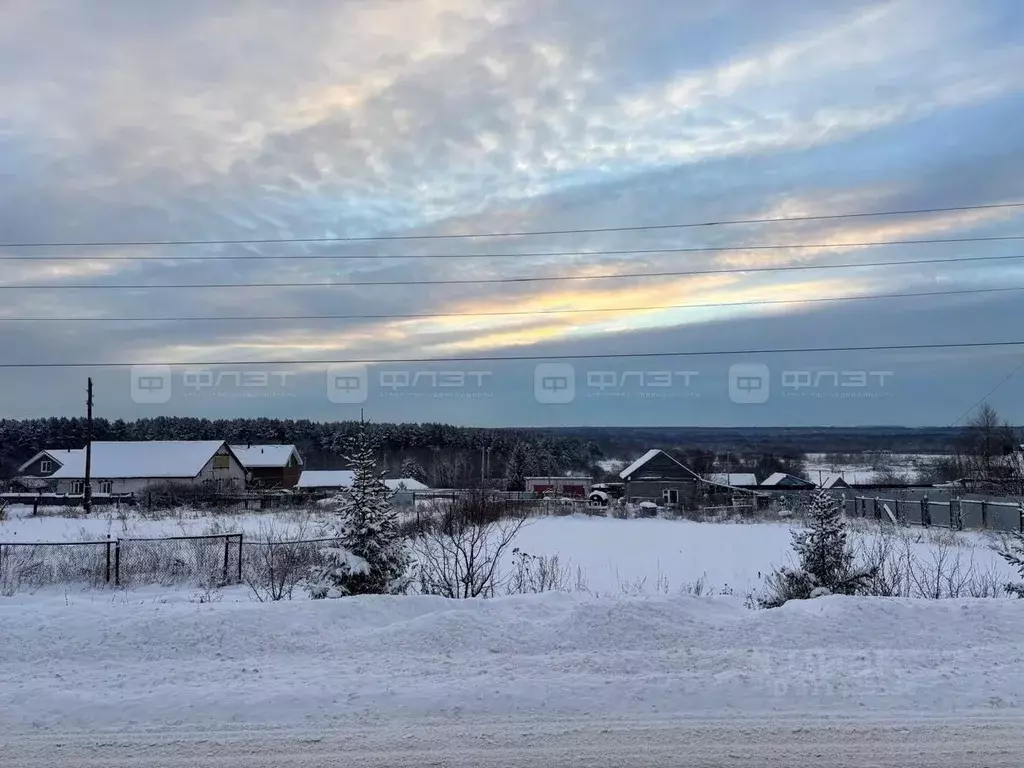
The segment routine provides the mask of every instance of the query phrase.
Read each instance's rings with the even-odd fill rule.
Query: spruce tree
[[[354,474],[352,486],[338,497],[335,518],[329,526],[340,546],[322,549],[327,563],[313,572],[310,583],[310,593],[314,598],[367,594],[400,594],[406,591],[411,580],[410,570],[411,562],[404,540],[400,533],[397,514],[391,503],[392,493],[384,482],[385,470],[378,470],[376,448],[365,422],[361,422],[351,442],[347,457]]]
[[[862,591],[872,572],[856,568],[852,549],[848,546],[846,526],[840,502],[820,488],[813,496],[806,530],[792,532],[792,546],[799,559],[798,568],[782,567],[767,577],[768,591],[759,601],[762,607],[776,607],[791,599],[805,599],[831,594],[852,595]]]
[[[999,551],[1000,556],[1010,565],[1016,568],[1021,577],[1024,578],[1024,533],[1017,532],[1007,542],[1004,548]],[[1008,593],[1013,594],[1020,598],[1024,598],[1024,582],[1006,583],[1005,588]]]

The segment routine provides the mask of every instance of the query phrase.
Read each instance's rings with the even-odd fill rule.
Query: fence
[[[891,518],[900,522],[925,526],[940,526],[957,530],[972,529],[983,529],[1006,532],[1018,531],[1024,533],[1024,506],[1021,502],[994,500],[988,497],[977,498],[950,496],[944,500],[930,498],[928,494],[913,494],[909,499],[906,495],[892,494],[890,498],[860,496],[844,497],[847,515],[853,517],[866,517],[881,520]]]
[[[239,534],[152,538],[125,538],[83,542],[0,542],[0,594],[9,595],[19,591],[63,584],[81,584],[95,587],[112,586],[128,587],[149,584],[171,585],[176,584],[221,585],[244,583],[258,585],[276,584],[281,588],[293,586],[313,567],[323,563],[322,547],[335,539],[287,540],[246,540]]]

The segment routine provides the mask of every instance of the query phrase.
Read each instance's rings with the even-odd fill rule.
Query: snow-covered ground
[[[90,516],[67,516],[55,508],[48,509],[46,515],[32,516],[31,507],[15,506],[8,509],[8,519],[0,522],[0,542],[50,542],[104,539],[108,536],[121,538],[201,535],[240,532],[255,535],[268,525],[272,525],[284,534],[295,535],[302,533],[315,537],[324,514],[319,510],[285,510],[273,512],[255,512],[238,514],[218,513],[187,508],[174,509],[152,515],[140,515],[137,511],[126,508],[121,512],[111,509],[98,509]]]
[[[129,594],[78,593],[57,597],[16,597],[0,601],[0,644],[4,657],[0,707],[0,762],[11,766],[39,754],[37,765],[70,765],[71,746],[85,739],[109,758],[136,747],[142,765],[140,734],[150,733],[157,743],[176,736],[212,759],[231,728],[268,739],[298,730],[297,751],[338,733],[374,727],[387,732],[395,746],[422,731],[454,739],[457,731],[492,732],[499,722],[529,744],[546,728],[572,721],[581,735],[614,720],[624,730],[644,729],[653,723],[694,725],[707,718],[739,727],[756,721],[790,729],[831,717],[869,717],[910,730],[916,718],[975,718],[978,729],[1012,716],[1019,728],[1024,684],[1024,611],[1016,600],[911,601],[829,597],[768,611],[747,611],[737,598],[647,597],[596,598],[553,593],[488,600],[454,601],[425,597],[377,597],[257,604],[228,592],[219,603],[189,603],[187,593],[146,590]]]
[[[617,473],[626,467],[629,462],[621,459],[603,459],[596,462],[599,468],[606,472],[613,473]]]
[[[809,453],[804,456],[807,478],[818,483],[831,475],[838,475],[852,485],[868,484],[878,481],[878,471],[871,466],[877,455],[852,456],[849,462],[835,463],[827,460],[828,454]],[[909,481],[916,481],[919,474],[942,456],[930,454],[886,454],[880,457],[887,466]]]
[[[1024,716],[1024,602],[1008,599],[914,600],[826,597],[769,611],[748,611],[742,596],[761,585],[760,575],[789,557],[789,526],[570,516],[529,520],[515,543],[530,554],[558,555],[565,566],[582,569],[589,591],[459,601],[419,596],[254,602],[248,588],[145,587],[115,590],[51,588],[0,599],[0,765],[16,768],[102,763],[170,768],[326,765],[678,765],[682,754],[708,765],[1018,765]],[[269,524],[301,527],[304,517],[289,512],[223,516],[196,515],[156,520],[13,518],[0,524],[0,540],[73,540],[82,536],[123,535],[201,533],[215,524],[252,533]],[[956,554],[1010,573],[979,534],[954,537]],[[727,585],[737,594],[696,597],[680,593],[700,578],[716,593]],[[943,546],[914,531],[922,558]]]
[[[789,560],[792,525],[777,523],[713,523],[660,519],[621,519],[576,515],[530,519],[521,530],[513,545],[532,555],[558,556],[561,566],[568,569],[572,588],[576,588],[577,571],[586,590],[600,595],[629,593],[670,594],[699,589],[705,593],[731,592],[741,596],[760,591],[765,574]],[[0,542],[75,541],[86,539],[174,536],[241,532],[257,540],[272,527],[278,535],[311,538],[319,536],[324,513],[317,509],[224,515],[185,510],[161,519],[145,519],[133,515],[120,520],[115,514],[99,513],[89,518],[37,517],[18,512],[0,524]],[[932,535],[944,537],[948,543],[946,556],[971,564],[979,571],[997,573],[1000,583],[1013,579],[1014,573],[991,547],[995,540],[984,534],[967,532],[956,534],[936,531]],[[911,528],[914,551],[923,562],[932,561],[939,551],[927,532]],[[854,531],[854,540],[873,537],[875,529],[868,525],[865,532]]]

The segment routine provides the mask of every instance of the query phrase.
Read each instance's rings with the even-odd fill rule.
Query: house
[[[302,471],[303,461],[301,456],[294,445],[279,445],[275,444],[259,445],[249,444],[245,445],[231,445],[230,448],[247,472],[248,483],[251,487],[268,488],[292,488],[296,486]]]
[[[77,453],[84,452],[84,449],[44,449],[28,460],[17,469],[17,475],[26,478],[46,478],[51,476],[73,457]]]
[[[661,450],[652,449],[621,471],[620,476],[625,485],[625,498],[629,501],[653,501],[666,505],[694,505],[698,494],[698,486],[703,481],[697,474]]]
[[[532,477],[524,478],[526,491],[537,495],[548,493],[559,496],[568,497],[585,498],[592,487],[592,478],[588,475],[570,475],[566,476]]]
[[[771,488],[793,490],[813,490],[818,487],[811,481],[789,474],[780,472],[776,472],[761,483],[761,488]]]
[[[95,442],[91,444],[91,468],[92,492],[98,494],[122,494],[139,493],[154,485],[170,483],[222,490],[245,489],[246,471],[225,441],[165,441]],[[51,476],[59,493],[78,495],[84,492],[85,465],[86,453],[84,449],[73,454],[67,454],[65,463]]]
[[[819,487],[824,490],[834,490],[849,489],[852,487],[844,478],[842,474],[831,474],[823,479]]]
[[[355,473],[350,470],[303,470],[296,486],[297,489],[310,492],[337,492],[351,487],[354,481]],[[412,478],[384,479],[385,485],[393,492],[392,503],[396,505],[412,504],[416,492],[431,490],[428,486],[419,481]]]
[[[354,481],[355,473],[349,470],[303,470],[295,487],[301,490],[314,491],[335,491],[350,487]]]
[[[758,484],[754,473],[712,473],[707,477],[707,481],[715,484],[737,488],[756,488]]]

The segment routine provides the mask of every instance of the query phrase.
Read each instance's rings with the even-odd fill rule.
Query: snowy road
[[[372,726],[353,724],[311,729],[160,730],[154,732],[28,735],[0,740],[0,763],[7,768],[51,768],[55,766],[137,766],[141,768],[300,768],[344,766],[384,767],[459,766],[482,768],[493,766],[583,768],[662,766],[812,766],[821,767],[899,766],[903,768],[1019,768],[1024,748],[1021,732],[1024,720],[1012,718],[909,720],[886,723],[868,720],[837,719],[829,721],[784,717],[722,720],[593,721],[549,720],[390,723]]]
[[[600,599],[558,594],[472,601],[393,597],[259,604],[245,600],[195,604],[180,594],[87,592],[65,596],[22,595],[0,601],[0,766],[16,768],[51,766],[202,766],[461,765],[617,765],[1018,766],[1024,763],[1024,604],[1016,600],[917,601],[829,597],[768,611],[749,611],[735,598],[672,597]]]

